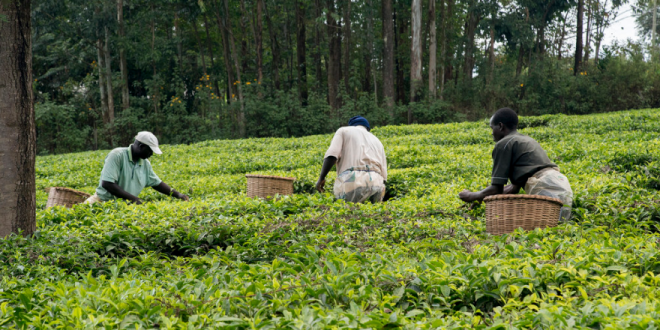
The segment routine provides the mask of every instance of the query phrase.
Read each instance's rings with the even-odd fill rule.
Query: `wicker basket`
[[[247,197],[253,197],[270,198],[276,195],[289,195],[293,194],[293,183],[295,178],[284,177],[263,175],[259,175],[247,174]]]
[[[532,230],[536,228],[542,228],[557,226],[561,208],[563,204],[559,199],[537,195],[509,194],[489,196],[484,199],[486,206],[486,226],[487,232],[493,235],[499,235],[512,232],[517,228],[522,228],[525,230]]]
[[[86,193],[74,190],[69,188],[59,187],[52,187],[50,189],[46,207],[48,208],[53,206],[58,205],[64,206],[68,208],[75,204],[79,204],[83,202],[92,195]]]

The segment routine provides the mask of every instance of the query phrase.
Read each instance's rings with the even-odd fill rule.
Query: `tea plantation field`
[[[248,329],[430,328],[549,329],[658,329],[660,321],[660,193],[660,110],[643,110],[587,116],[550,116],[521,118],[521,132],[536,138],[571,181],[575,195],[573,221],[548,229],[493,237],[485,232],[483,205],[469,211],[456,196],[463,189],[480,189],[489,183],[493,142],[487,122],[374,128],[373,132],[384,143],[390,166],[389,200],[382,204],[353,205],[334,200],[330,194],[311,193],[332,135],[285,139],[258,139],[206,142],[185,146],[162,146],[164,154],[151,159],[155,171],[166,182],[182,192],[190,192],[191,202],[178,202],[149,189],[141,194],[148,203],[139,206],[122,203],[45,209],[45,187],[65,186],[93,193],[107,150],[37,158],[38,232],[31,240],[14,236],[0,242],[0,327],[27,329],[192,329],[225,328]],[[272,201],[252,200],[245,196],[247,172],[297,177],[296,195]]]

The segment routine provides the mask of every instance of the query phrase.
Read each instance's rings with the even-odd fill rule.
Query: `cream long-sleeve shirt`
[[[349,126],[347,127],[342,127],[336,131],[330,146],[325,154],[324,158],[331,156],[336,157],[338,161],[336,166],[338,174],[353,167],[364,169],[367,165],[379,173],[387,181],[387,163],[383,145],[378,138],[371,133],[363,126]]]

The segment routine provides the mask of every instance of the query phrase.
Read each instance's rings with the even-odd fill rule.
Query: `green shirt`
[[[537,141],[530,137],[516,132],[506,136],[496,143],[495,147],[492,153],[493,163],[492,179],[491,181],[493,185],[506,185],[509,179],[513,185],[524,186],[529,178],[538,171],[544,168],[558,166],[548,159],[547,153],[542,148]]]
[[[117,148],[111,151],[106,158],[100,179],[99,185],[96,190],[97,196],[103,201],[107,201],[117,198],[102,187],[102,182],[104,181],[117,183],[123,190],[137,197],[145,186],[158,186],[162,181],[154,172],[149,161],[145,159],[139,159],[137,163],[133,161],[129,146],[128,148]]]

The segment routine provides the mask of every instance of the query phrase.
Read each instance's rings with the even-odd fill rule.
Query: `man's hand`
[[[141,199],[137,198],[137,199],[133,201],[134,204],[139,205],[143,204],[143,201]]]
[[[459,193],[459,198],[465,202],[469,203],[474,201],[478,199],[477,193],[472,192],[466,189]]]
[[[320,193],[324,193],[325,192],[324,187],[325,183],[325,179],[319,179],[316,184],[316,190],[320,192]]]
[[[175,192],[177,193],[173,195],[173,196],[184,201],[189,201],[189,196],[186,195],[179,192]]]

